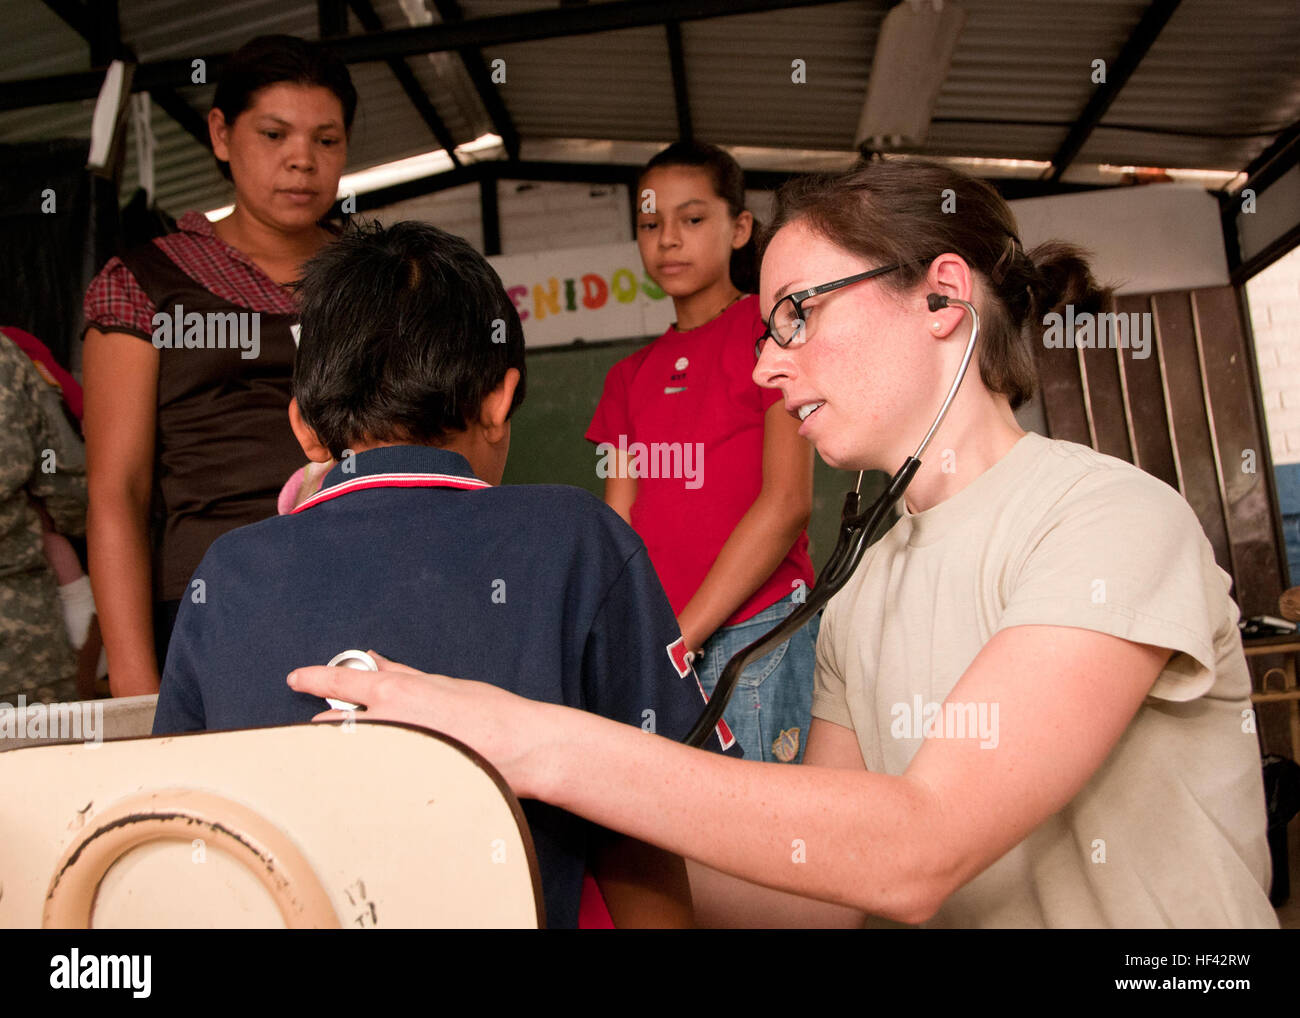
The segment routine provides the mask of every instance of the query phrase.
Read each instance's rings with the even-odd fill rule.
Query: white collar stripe
[[[457,475],[426,473],[384,473],[360,477],[323,489],[304,501],[291,512],[296,513],[321,503],[354,491],[383,487],[446,487],[470,490],[492,487],[488,483],[476,478]]]

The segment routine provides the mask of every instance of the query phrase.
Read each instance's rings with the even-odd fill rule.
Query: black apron
[[[152,341],[160,354],[156,417],[154,583],[154,600],[176,600],[187,594],[191,577],[211,542],[227,531],[277,514],[277,496],[289,475],[307,460],[289,426],[288,411],[296,346],[290,327],[297,324],[296,315],[255,312],[217,297],[183,271],[156,245],[150,242],[121,256],[156,308]],[[203,315],[203,328],[183,329],[185,315]]]

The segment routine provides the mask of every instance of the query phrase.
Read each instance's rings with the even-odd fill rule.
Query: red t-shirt
[[[611,367],[586,439],[598,444],[598,466],[612,470],[617,462],[614,450],[625,449],[638,476],[630,523],[643,540],[675,613],[680,613],[699,588],[732,531],[757,498],[761,488],[765,411],[781,398],[779,390],[760,388],[752,379],[755,339],[764,331],[756,296],[746,296],[708,323],[683,333],[672,327],[662,337]],[[798,580],[811,587],[813,572],[804,531],[766,582],[723,624],[731,625],[744,621],[794,591]]]

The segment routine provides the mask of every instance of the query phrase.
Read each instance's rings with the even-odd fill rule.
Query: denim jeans
[[[820,620],[820,614],[788,640],[747,667],[737,682],[723,717],[743,749],[746,759],[773,762],[802,762],[810,718],[815,662],[815,646]],[[743,622],[718,630],[706,642],[695,662],[695,670],[705,691],[711,696],[724,668],[733,655],[768,631],[796,607],[794,592]]]

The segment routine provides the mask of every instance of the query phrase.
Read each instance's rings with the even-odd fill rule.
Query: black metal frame
[[[416,111],[424,122],[439,145],[446,151],[454,166],[459,167],[461,162],[455,151],[456,141],[405,58],[391,57],[384,61]],[[384,31],[382,22],[370,0],[347,0],[347,6],[351,8],[366,33],[380,33]],[[323,5],[342,6],[344,0],[317,0]],[[342,16],[344,39],[347,31],[346,9]],[[325,38],[326,21],[321,21],[321,36]],[[332,47],[335,43],[335,39],[325,39]]]
[[[679,139],[690,142],[694,136],[680,22],[670,21],[664,25],[669,55]]]
[[[484,254],[490,256],[501,254],[501,241],[498,182],[495,178],[489,179],[485,177],[479,180],[481,222],[483,238]]]
[[[321,39],[345,36],[349,34],[349,30],[347,10],[348,6],[347,0],[317,0],[318,22],[319,35]]]
[[[540,163],[520,159],[520,135],[480,51],[484,47],[658,25],[665,31],[679,138],[689,139],[694,135],[681,25],[688,21],[845,2],[841,0],[625,0],[589,5],[581,0],[562,0],[558,7],[466,20],[457,0],[433,0],[443,23],[385,30],[370,0],[316,0],[321,36],[347,63],[386,61],[438,144],[450,155],[454,172],[404,184],[358,199],[369,208],[451,187],[487,178],[612,183],[629,187],[634,225],[638,167],[614,164]],[[1005,179],[990,181],[1009,199],[1096,189],[1099,185],[1066,184],[1060,179],[1178,8],[1181,0],[1152,0],[1109,69],[1107,84],[1098,86],[1054,156],[1052,171],[1043,180]],[[455,140],[404,58],[453,49],[459,55],[495,132],[501,137],[508,159],[487,170],[463,166],[455,151]],[[92,63],[99,67],[115,56],[134,61],[134,54],[121,42],[116,0],[44,0],[45,4],[90,43]],[[190,58],[137,63],[131,88],[150,91],[158,105],[199,142],[210,148],[206,118],[187,104],[171,85],[190,85]],[[102,84],[102,69],[35,79],[0,81],[0,110],[93,98]],[[1261,189],[1293,164],[1300,128],[1300,122],[1285,130],[1247,169],[1254,186]],[[792,174],[753,170],[745,175],[747,187],[770,190]],[[205,56],[210,75],[218,74],[227,54]],[[1225,233],[1231,254],[1236,234],[1225,204]],[[366,32],[353,36],[348,29],[349,8]],[[1270,249],[1268,260],[1253,259],[1248,271],[1256,271],[1278,254]],[[894,0],[871,0],[884,10]],[[1233,260],[1234,277],[1243,267]]]
[[[44,4],[90,45],[90,61],[93,67],[104,68],[116,58],[136,64],[135,54],[121,39],[117,0],[97,0],[91,5],[78,0],[43,0]],[[199,143],[210,150],[211,144],[206,118],[192,107],[172,88],[160,86],[149,90],[153,101]],[[102,73],[92,72],[96,80],[102,81]],[[138,89],[138,85],[133,81],[133,87]]]
[[[357,212],[373,211],[395,203],[488,179],[621,185],[629,188],[632,216],[629,223],[630,236],[634,236],[636,204],[636,185],[643,168],[640,164],[518,160],[487,160],[465,165],[455,170],[434,174],[356,196]],[[1049,181],[1023,178],[999,178],[987,180],[1006,200],[1106,189],[1106,185],[1055,183]],[[744,170],[745,186],[748,190],[774,190],[799,173],[795,171],[755,170]]]
[[[1182,0],[1154,0],[1144,13],[1115,60],[1107,66],[1107,81],[1098,85],[1077,120],[1052,158],[1051,181],[1058,181],[1077,155],[1150,49],[1179,6]]]
[[[1235,285],[1240,286],[1300,244],[1300,221],[1295,224],[1260,251],[1243,261],[1238,229],[1241,195],[1248,188],[1261,197],[1268,187],[1300,165],[1300,121],[1285,129],[1246,169],[1247,179],[1234,194],[1220,194],[1221,222],[1231,281]]]
[[[399,29],[392,29],[329,39],[330,47],[347,63],[373,62],[452,50],[458,51],[545,39],[581,35],[743,14],[841,3],[847,0],[617,0],[593,5],[574,5]],[[0,82],[0,110],[93,98],[97,95],[103,75],[90,71]],[[190,83],[191,58],[147,62],[137,65],[134,88],[152,91],[161,86],[182,86]],[[212,77],[217,75],[228,54],[201,54]],[[874,0],[882,8],[890,6],[889,0]],[[75,0],[53,0],[62,6]]]
[[[497,135],[502,139],[503,146],[509,158],[519,159],[520,137],[511,116],[493,82],[485,60],[477,47],[465,46],[456,50]],[[457,0],[433,0],[444,24],[461,24],[465,19]]]

